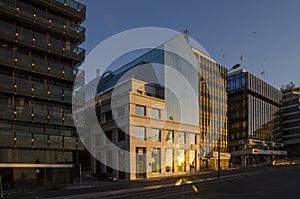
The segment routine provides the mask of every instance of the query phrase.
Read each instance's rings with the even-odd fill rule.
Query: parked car
[[[117,181],[117,177],[111,173],[101,173],[97,174],[98,181],[99,180],[104,181]]]

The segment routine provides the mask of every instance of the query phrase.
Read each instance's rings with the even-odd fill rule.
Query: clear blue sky
[[[82,47],[86,48],[88,54],[98,43],[119,32],[134,28],[151,26],[169,28],[182,32],[187,27],[190,32],[190,36],[200,43],[209,53],[214,59],[228,67],[240,62],[240,56],[243,55],[243,68],[266,81],[276,88],[280,88],[282,84],[287,84],[292,81],[300,87],[300,0],[180,0],[82,0],[83,3],[87,5],[87,19],[83,25],[87,28],[86,40]],[[222,57],[223,53],[225,56],[225,62]],[[265,75],[260,74],[264,69]]]

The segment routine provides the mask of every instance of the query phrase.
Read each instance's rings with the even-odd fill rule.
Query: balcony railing
[[[61,110],[61,112],[54,111],[49,109],[35,108],[37,107],[22,106],[12,105],[0,103],[0,118],[14,120],[29,122],[45,123],[46,124],[48,123],[53,124],[69,126],[73,127],[74,125],[73,119],[72,115],[71,110]]]
[[[86,7],[86,6],[76,1],[72,0],[37,0],[41,3],[46,4],[63,12],[69,14],[75,18],[76,18],[78,22],[79,22],[85,19]]]
[[[59,2],[65,5],[66,6],[71,7],[69,8],[75,9],[81,12],[85,12],[86,10],[86,6],[74,0],[56,0],[54,1]]]
[[[60,31],[61,33],[71,35],[71,36],[79,39],[80,41],[84,39],[85,35],[85,28],[77,25],[69,21],[50,14],[42,10],[38,9],[35,8],[31,6],[20,2],[9,0],[0,0],[0,10],[4,13],[14,16],[18,17],[23,20],[36,24],[38,24],[48,29],[53,29],[53,31]]]
[[[71,104],[72,102],[72,90],[51,85],[47,84],[47,85],[40,83],[19,78],[15,79],[11,76],[5,75],[0,75],[0,90],[3,92],[20,94],[26,96],[32,96],[37,98],[51,100],[61,102],[63,102]]]
[[[12,77],[11,76],[1,75],[0,76],[0,90],[3,92],[14,93],[15,88],[14,87],[14,82]]]
[[[14,111],[15,113],[15,108],[11,105],[7,104],[0,104],[0,117],[4,119],[14,120],[13,119],[15,118]]]
[[[76,46],[71,45],[66,42],[54,39],[45,35],[44,35],[28,30],[3,22],[0,22],[0,38],[14,42],[19,43],[21,43],[30,47],[36,48],[42,50],[46,52],[50,52],[59,56],[63,56],[81,62],[84,58],[85,50]]]
[[[14,67],[29,71],[61,79],[64,79],[70,81],[74,81],[75,77],[73,74],[73,70],[71,66],[67,65],[50,62],[40,58],[27,55],[16,52],[14,52],[5,48],[0,48],[0,59],[2,64],[7,66]]]

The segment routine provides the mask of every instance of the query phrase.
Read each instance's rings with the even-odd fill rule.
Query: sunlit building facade
[[[90,145],[94,143],[98,161],[95,160],[94,173],[112,173],[120,179],[132,180],[146,178],[163,177],[200,171],[204,169],[217,169],[218,146],[220,146],[221,168],[228,167],[230,155],[227,151],[227,109],[226,78],[227,70],[206,54],[190,46],[184,35],[180,35],[156,48],[114,71],[109,71],[103,74],[98,86],[98,93],[96,97],[96,111],[100,125],[105,135],[95,134],[90,137]],[[179,49],[193,59],[193,65],[174,52],[174,48]],[[114,151],[109,149],[109,143],[105,143],[103,135],[121,150]],[[189,95],[188,91],[180,77],[188,81],[190,91],[193,95]],[[126,156],[125,151],[135,155]],[[195,97],[193,102],[188,98],[192,98]],[[90,131],[96,132],[97,128]]]
[[[232,162],[236,165],[271,164],[274,159],[284,157],[287,153],[282,150],[282,143],[275,142],[275,136],[280,130],[279,120],[280,113],[279,115],[281,96],[281,92],[265,82],[243,69],[228,75],[228,88],[229,138],[229,151],[232,156]]]
[[[78,47],[85,39],[85,29],[79,25],[85,20],[86,6],[73,0],[63,1],[49,0],[0,0],[0,89],[0,174],[5,188],[12,188],[13,182],[26,179],[41,184],[51,181],[54,183],[71,182],[74,165],[78,164],[78,157],[84,149],[76,133],[72,116],[72,90],[75,77],[73,70],[83,61],[85,50]]]

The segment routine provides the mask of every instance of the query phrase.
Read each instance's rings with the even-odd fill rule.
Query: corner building
[[[72,116],[72,89],[75,77],[73,71],[84,59],[85,50],[78,47],[85,39],[85,29],[79,25],[85,20],[86,6],[73,0],[0,0],[0,112],[0,174],[5,188],[10,188],[19,180],[33,180],[41,185],[47,183],[68,183],[72,181],[74,165],[78,165],[80,155],[84,149],[76,133]]]
[[[235,165],[244,165],[271,164],[273,160],[285,157],[287,152],[283,150],[283,144],[276,141],[275,137],[280,131],[280,120],[279,116],[281,97],[282,96],[280,91],[243,69],[236,72],[230,73],[228,76],[228,96],[229,118],[229,151],[232,157],[232,163]]]
[[[281,89],[283,97],[282,102],[282,112],[281,110],[282,118],[282,138],[284,145],[284,146],[288,153],[288,157],[295,159],[299,159],[300,155],[300,125],[299,121],[300,117],[300,87],[295,87],[294,83],[291,83],[287,85],[282,87]]]
[[[96,109],[99,122],[107,139],[122,150],[117,151],[109,150],[109,144],[105,143],[103,135],[90,136],[90,142],[95,144],[95,150],[101,162],[94,160],[94,173],[112,173],[120,179],[132,180],[137,179],[171,176],[201,171],[207,169],[217,169],[218,143],[220,143],[221,159],[221,168],[228,167],[230,156],[227,152],[227,100],[226,87],[227,83],[226,76],[227,70],[207,55],[191,46],[184,35],[180,35],[167,42],[114,71],[109,71],[103,74],[98,87],[98,93],[96,97]],[[192,95],[189,95],[181,80],[171,70],[179,72],[188,82],[191,90],[195,95],[195,103],[191,103]],[[192,58],[195,67],[176,52],[185,52],[184,56]],[[126,151],[136,155],[125,156]],[[215,87],[209,89],[208,82]],[[226,89],[219,90],[220,86]],[[92,132],[98,131],[95,128]],[[221,136],[219,141],[220,131]]]

